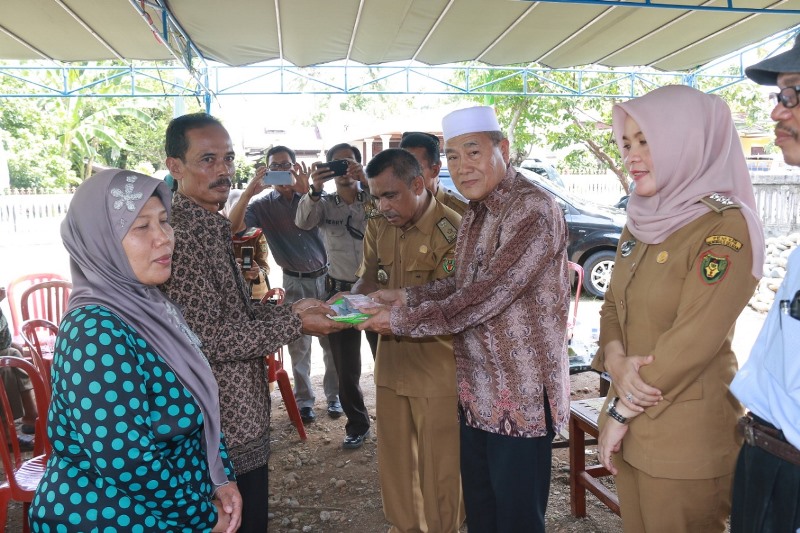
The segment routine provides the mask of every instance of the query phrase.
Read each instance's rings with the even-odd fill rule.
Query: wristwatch
[[[616,405],[620,398],[615,396],[609,403],[607,409],[607,414],[612,418],[618,422],[624,425],[628,423],[629,419],[619,413],[616,409]]]
[[[322,191],[317,191],[313,184],[312,184],[310,185],[309,186],[309,195],[316,198],[321,196],[322,195]]]

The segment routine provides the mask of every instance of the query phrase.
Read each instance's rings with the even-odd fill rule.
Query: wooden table
[[[586,467],[585,452],[586,444],[586,433],[597,439],[599,432],[597,422],[605,397],[573,401],[570,405],[569,432],[570,482],[570,501],[572,514],[577,517],[586,517],[586,490],[593,494],[613,512],[620,516],[619,502],[618,497],[601,483],[597,478],[611,475],[607,469],[600,465]]]

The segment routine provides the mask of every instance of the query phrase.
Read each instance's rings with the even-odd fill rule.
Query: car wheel
[[[593,296],[599,298],[603,297],[610,283],[612,273],[615,261],[615,252],[606,250],[592,254],[584,263],[585,276],[583,282],[584,289]]]

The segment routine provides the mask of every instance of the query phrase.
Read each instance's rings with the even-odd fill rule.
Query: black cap
[[[793,48],[787,51],[772,57],[768,58],[745,69],[746,76],[755,82],[762,85],[770,85],[777,86],[777,78],[780,73],[787,73],[800,72],[800,33],[798,33]]]

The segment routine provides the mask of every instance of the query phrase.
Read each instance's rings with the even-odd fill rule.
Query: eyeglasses
[[[800,91],[800,85],[781,89],[778,93],[772,93],[769,95],[770,101],[775,106],[778,102],[788,109],[798,106],[798,94]]]
[[[438,150],[439,144],[439,138],[435,135],[425,132],[411,131],[402,133],[401,140],[406,138],[407,136],[414,135],[421,135],[431,139],[434,143]]]
[[[292,169],[293,165],[291,162],[287,162],[283,163],[271,163],[268,168],[271,170],[275,171],[282,170],[288,170]]]
[[[364,234],[359,230],[351,226],[350,223],[353,215],[349,215],[346,222],[345,226],[347,230],[351,237],[358,240],[364,240]]]

